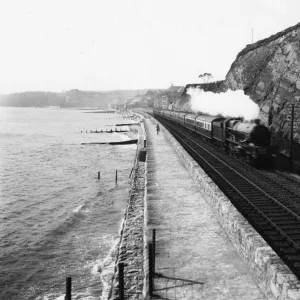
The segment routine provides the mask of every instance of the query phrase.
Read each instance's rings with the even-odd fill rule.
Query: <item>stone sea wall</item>
[[[165,133],[170,142],[202,192],[208,204],[211,208],[233,244],[236,248],[240,256],[248,266],[257,284],[266,295],[267,299],[290,300],[300,300],[300,285],[299,281],[296,277],[282,261],[266,242],[262,238],[236,209],[229,200],[217,186],[206,174],[201,168],[183,148],[169,132],[165,129]]]
[[[125,299],[142,299],[144,274],[144,220],[144,207],[145,185],[145,147],[145,134],[144,125],[142,122],[139,132],[139,138],[137,148],[137,153],[136,158],[131,176],[132,180],[131,188],[129,194],[127,207],[124,216],[123,227],[121,231],[118,253],[115,265],[115,272],[109,299],[119,299],[119,280],[118,263],[124,263],[124,281]]]

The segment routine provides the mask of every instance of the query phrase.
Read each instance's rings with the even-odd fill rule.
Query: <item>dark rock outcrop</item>
[[[289,156],[290,151],[291,116],[292,104],[294,104],[293,154],[293,159],[300,162],[300,22],[298,24],[258,42],[247,46],[238,54],[229,71],[226,76],[225,80],[213,83],[203,84],[191,84],[186,86],[182,99],[182,105],[188,103],[188,94],[185,98],[187,87],[195,87],[217,93],[223,92],[229,89],[234,90],[242,90],[255,102],[259,104],[260,108],[260,118],[270,129],[272,133],[272,144],[276,147],[277,151]]]
[[[273,143],[279,151],[289,155],[290,143],[291,115],[291,108],[293,103],[295,107],[293,139],[294,139],[293,152],[294,159],[300,160],[300,58],[300,23],[296,25],[254,44],[249,45],[238,54],[229,71],[224,82],[225,89],[238,90],[243,89],[245,93],[260,106],[260,117],[263,122],[270,127],[273,134]]]

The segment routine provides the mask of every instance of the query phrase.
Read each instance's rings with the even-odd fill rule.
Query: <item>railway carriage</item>
[[[185,112],[178,112],[178,123],[183,126],[184,126],[185,122],[185,116],[188,114]]]
[[[176,123],[177,123],[178,119],[177,112],[176,111],[172,111],[171,117],[171,121],[172,121]]]
[[[203,136],[207,138],[212,139],[212,122],[215,118],[216,117],[200,115],[196,117],[196,124],[195,131]]]
[[[169,120],[170,120],[171,111],[167,110],[164,110],[163,113],[164,113],[164,117]]]
[[[156,108],[152,110],[154,111],[153,112],[154,116],[163,116],[163,110],[161,110]]]
[[[173,111],[171,111],[170,114],[170,120],[174,122],[177,122],[177,112]]]
[[[195,120],[197,116],[198,115],[192,114],[186,114],[184,120],[184,126],[189,129],[193,131],[196,131],[196,124]]]

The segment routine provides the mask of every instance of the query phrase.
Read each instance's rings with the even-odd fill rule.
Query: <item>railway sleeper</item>
[[[289,257],[294,260],[298,260],[300,263],[300,254],[299,250],[296,249],[292,247],[291,247],[287,249],[285,249],[285,253],[287,256],[288,257]]]
[[[287,234],[292,235],[298,236],[300,239],[300,230],[294,229],[290,229],[292,230],[287,230]]]
[[[274,231],[274,227],[268,222],[264,219],[260,217],[256,216],[252,216],[252,218],[249,214],[248,217],[254,224],[255,222],[255,226],[259,227],[265,231],[265,230],[269,230]]]
[[[297,271],[298,270],[300,269],[300,262],[296,261],[298,262],[296,262],[293,264]],[[298,273],[299,273],[299,272],[298,271]]]
[[[248,217],[253,222],[259,227],[265,231],[272,231],[276,232],[273,226],[265,219],[260,216],[254,215],[256,216],[252,215],[249,214]]]
[[[242,188],[237,186],[237,188],[240,192],[248,197],[253,199],[257,199],[261,200],[261,199],[266,197],[260,192],[258,192],[252,189],[252,193],[251,190],[246,190]]]
[[[283,229],[287,231],[288,230],[296,230],[294,229],[300,230],[300,225],[299,223],[295,224],[294,222],[292,222],[288,223],[279,225],[281,226],[281,229]]]
[[[291,247],[290,242],[287,241],[285,237],[281,235],[277,232],[277,235],[274,235],[268,236],[268,240],[269,239],[279,247],[280,245],[280,248],[285,247]]]
[[[259,210],[263,211],[265,213],[270,213],[274,212],[275,209],[275,212],[280,212],[281,210],[281,213],[285,215],[289,215],[291,219],[291,216],[285,212],[284,211],[283,209],[277,207],[273,207],[275,206],[271,204],[267,205],[268,204],[264,205],[257,204],[256,207],[260,209]]]
[[[271,213],[270,211],[268,215],[272,217],[278,217],[282,216],[282,211],[274,212],[272,211]]]
[[[246,185],[241,186],[241,185],[234,184],[236,188],[241,189],[242,189],[244,193],[249,193],[251,195],[261,195],[261,192],[259,191],[254,187],[249,187],[249,185],[246,186]]]
[[[261,194],[259,195],[249,196],[249,200],[251,197],[252,202],[258,206],[271,206],[275,209],[278,209],[278,205],[273,199],[268,197],[263,194]]]
[[[273,229],[273,227],[269,228],[271,229],[265,230],[264,229],[264,234],[265,234],[270,237],[273,236],[278,236],[278,232]]]
[[[251,203],[258,207],[271,207],[271,206],[275,209],[277,208],[275,204],[274,206],[274,202],[270,201],[271,200],[267,198],[263,195],[258,196],[254,195],[254,196],[249,195],[245,195],[243,196],[247,199],[245,200],[242,197],[243,201],[249,200],[248,201],[250,200]]]
[[[294,249],[290,246],[283,244],[285,243],[280,243],[274,242],[274,248],[277,248],[277,250],[280,254],[286,258],[287,258],[288,254],[291,258],[294,258],[289,261],[299,261],[300,263],[300,255],[291,251],[295,250],[297,249]]]
[[[289,226],[294,227],[296,225],[300,226],[299,220],[298,222],[294,222],[296,221],[290,218],[290,219],[285,218],[287,219],[280,219],[276,220],[269,218],[273,221],[276,221],[276,225],[281,226],[281,227],[284,226],[284,227],[288,226],[287,229]]]
[[[281,224],[282,223],[287,224],[291,224],[295,222],[296,220],[291,217],[291,216],[287,214],[285,215],[278,216],[270,215],[272,214],[266,212],[267,216],[273,221],[276,221]]]
[[[296,263],[297,264],[300,266],[300,252],[295,249],[291,248],[285,249],[287,248],[282,248],[280,252],[284,255],[285,258],[289,260],[290,264],[294,265],[294,267]],[[299,266],[298,268],[298,273],[299,271]]]

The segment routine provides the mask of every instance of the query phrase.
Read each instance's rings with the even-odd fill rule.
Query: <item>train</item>
[[[231,155],[236,157],[244,161],[248,164],[257,167],[265,165],[269,166],[273,164],[273,153],[270,140],[271,136],[269,129],[257,119],[252,121],[246,121],[242,118],[238,117],[228,117],[216,116],[161,109],[154,108],[153,111],[153,115],[170,121],[198,134],[204,139],[208,140]]]

